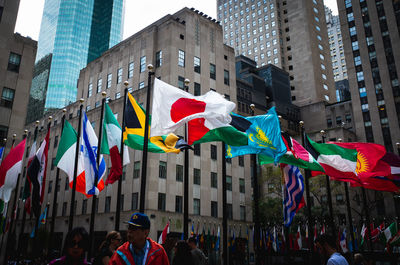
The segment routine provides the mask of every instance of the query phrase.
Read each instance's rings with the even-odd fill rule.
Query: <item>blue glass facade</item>
[[[77,100],[77,81],[80,70],[86,66],[88,62],[97,58],[105,51],[122,40],[123,21],[123,8],[124,0],[46,0],[44,8],[38,45],[37,62],[42,58],[48,54],[52,54],[52,58],[47,88],[45,98],[45,110],[63,107]],[[31,94],[36,92],[31,91]]]

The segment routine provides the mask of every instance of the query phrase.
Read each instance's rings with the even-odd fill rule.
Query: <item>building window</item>
[[[1,99],[1,103],[0,106],[6,107],[11,109],[13,105],[13,102],[15,94],[15,90],[10,88],[4,87],[3,88]]]
[[[81,211],[82,215],[87,213],[87,199],[84,199],[82,202],[82,213]]]
[[[239,178],[239,192],[241,193],[245,193],[245,179],[241,178]]]
[[[227,218],[229,219],[233,219],[233,213],[232,204],[227,204],[227,210],[226,208],[227,214]]]
[[[12,71],[18,73],[19,71],[21,60],[21,55],[11,52],[9,58],[7,70]]]
[[[115,99],[119,99],[121,97],[121,93],[120,92],[116,92],[118,93],[115,93]]]
[[[142,56],[140,59],[140,73],[144,72],[146,68],[146,56]]]
[[[51,193],[52,191],[52,187],[53,181],[49,181],[48,189],[48,193]]]
[[[62,212],[62,216],[66,216],[67,208],[67,204],[69,203],[65,202],[63,203]]]
[[[197,185],[201,185],[201,173],[200,169],[194,168],[193,175],[193,184]]]
[[[200,215],[200,199],[193,199],[193,214],[196,215]]]
[[[218,203],[215,201],[211,201],[211,216],[217,218],[218,218]]]
[[[140,162],[138,161],[136,162],[134,162],[133,177],[134,178],[139,178],[140,172]]]
[[[200,144],[194,144],[193,149],[194,147],[194,155],[199,156],[200,156],[201,152],[201,149]]]
[[[185,89],[185,85],[184,82],[185,78],[181,76],[178,76],[178,87],[183,90]]]
[[[215,80],[216,78],[216,66],[214,64],[210,64],[210,78]]]
[[[185,67],[185,52],[181,50],[179,50],[178,53],[178,66]]]
[[[336,123],[337,125],[341,125],[342,124],[342,120],[341,116],[337,116],[336,119]]]
[[[229,71],[225,70],[224,71],[224,83],[225,85],[229,85]]]
[[[176,165],[176,181],[181,182],[183,182],[183,166],[181,165]]]
[[[226,176],[226,182],[227,190],[232,191],[232,177],[230,176]]]
[[[159,178],[161,178],[166,179],[167,175],[167,162],[161,161],[159,163]]]
[[[201,88],[200,84],[195,82],[194,85],[194,96],[200,96],[201,94]]]
[[[200,58],[196,57],[194,57],[194,72],[199,73],[201,73],[201,62]]]
[[[134,192],[136,193],[132,193],[131,206],[131,210],[136,210],[138,207],[138,192]]]
[[[176,196],[175,205],[175,212],[180,213],[182,213],[183,203],[183,197],[181,196]]]
[[[119,68],[117,72],[117,84],[118,84],[122,82],[122,78],[123,70],[122,68]]]
[[[217,160],[217,146],[215,145],[211,145],[211,159],[216,160]]]
[[[158,210],[163,211],[165,211],[166,207],[166,194],[164,193],[158,193]]]
[[[110,211],[111,201],[111,196],[107,196],[105,200],[105,208],[104,212],[107,213],[111,212]]]
[[[214,188],[218,188],[218,182],[217,173],[215,172],[211,172],[211,187]]]
[[[332,127],[332,119],[328,118],[330,119],[327,119],[327,127],[330,128]]]
[[[145,85],[143,80],[142,83],[141,81],[138,85],[138,89],[143,89]]]
[[[246,221],[246,211],[245,206],[240,206],[240,220],[242,221]]]
[[[102,90],[102,78],[100,78],[99,80],[98,78],[97,85],[97,93],[101,92]]]
[[[88,98],[91,97],[92,93],[93,86],[92,83],[89,83],[88,87],[88,91],[87,96]]]
[[[134,70],[134,62],[130,62],[132,63],[129,63],[128,68],[128,79],[131,78],[132,78]]]
[[[243,156],[239,156],[238,158],[238,162],[239,166],[243,167],[244,165],[244,157]]]
[[[156,68],[159,67],[163,66],[162,65],[162,52],[161,50],[157,52],[156,53]]]

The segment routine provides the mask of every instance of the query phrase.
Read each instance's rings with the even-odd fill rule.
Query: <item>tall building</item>
[[[4,139],[7,139],[7,147],[11,147],[12,137],[14,133],[17,135],[16,141],[18,142],[23,137],[28,100],[29,90],[32,79],[32,73],[37,46],[37,42],[28,37],[24,37],[19,34],[14,32],[19,5],[19,0],[6,0],[0,2],[0,95],[0,147],[5,144]]]
[[[344,52],[339,16],[332,14],[332,10],[327,7],[325,7],[326,20],[329,40],[330,52],[331,58],[336,91],[336,99],[338,102],[342,101],[346,101],[350,99],[350,95],[349,86],[347,78],[347,71]]]
[[[342,0],[338,2],[344,48],[354,114],[355,128],[359,141],[373,142],[383,144],[389,152],[396,149],[395,143],[400,141],[400,88],[399,84],[400,68],[400,37],[399,33],[400,25],[400,1],[364,0],[359,1]]]
[[[38,43],[38,52],[36,58],[35,74],[31,89],[29,113],[27,124],[44,115],[44,111],[55,108],[61,108],[75,101],[77,94],[77,82],[79,75],[79,71],[109,48],[120,42],[122,38],[124,0],[92,0],[86,1],[46,0],[44,7]]]
[[[191,80],[188,91],[193,94],[203,94],[210,90],[214,90],[236,102],[235,61],[234,49],[222,43],[223,36],[221,26],[214,20],[196,10],[185,8],[172,15],[167,15],[108,50],[80,71],[78,83],[78,96],[85,99],[84,106],[96,133],[99,132],[102,91],[107,92],[109,104],[121,124],[123,108],[124,80],[129,82],[128,90],[140,104],[146,101],[148,73],[147,64],[154,64],[155,76],[170,84],[183,89],[185,77]],[[170,232],[180,237],[183,227],[183,174],[184,156],[183,152],[179,154],[163,154],[149,153],[148,159],[145,211],[151,218],[152,225],[150,237],[156,239],[170,218]],[[214,142],[197,145],[189,155],[189,217],[195,228],[217,231],[219,224],[222,230],[222,143]],[[240,225],[244,228],[249,225],[252,219],[252,196],[250,156],[229,159],[226,165],[227,173],[227,199],[228,225],[238,233]],[[127,230],[122,221],[128,220],[133,211],[138,210],[138,200],[140,196],[140,179],[142,151],[129,149],[131,163],[126,166],[122,184],[121,231]],[[107,187],[100,193],[95,225],[96,234],[103,236],[109,231],[114,229],[114,218],[116,209],[117,183]],[[68,178],[63,174],[61,180],[57,201],[56,233],[61,238],[66,235],[71,192],[68,185]],[[88,229],[92,201],[81,194],[77,194],[76,215],[73,226],[81,225]],[[61,128],[60,124],[62,112],[58,110],[53,115],[49,153],[49,157],[55,157]],[[49,165],[44,201],[52,201],[54,195],[57,170]],[[67,106],[67,119],[77,129],[79,101]],[[33,222],[29,222],[24,233],[30,233]],[[185,135],[182,127],[176,134]],[[44,138],[45,130],[40,133],[40,139]],[[46,117],[41,122],[46,125]],[[33,124],[28,128],[33,131]],[[53,214],[50,210],[49,217]]]
[[[289,73],[291,88],[292,102],[298,106],[302,106],[320,101],[335,102],[335,93],[325,19],[323,1],[312,0],[291,1],[283,0],[247,0],[243,1],[233,0],[217,0],[217,6],[218,20],[222,23],[224,34],[224,42],[234,48],[236,55],[242,54],[256,61],[258,66],[273,64]]]

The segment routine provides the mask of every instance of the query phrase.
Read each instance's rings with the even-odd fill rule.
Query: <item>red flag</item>
[[[159,238],[158,243],[160,244],[164,244],[166,241],[167,234],[169,233],[169,228],[170,222],[168,221]]]

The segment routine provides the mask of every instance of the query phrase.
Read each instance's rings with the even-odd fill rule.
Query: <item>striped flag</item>
[[[284,208],[284,224],[286,227],[290,226],[294,216],[298,210],[304,206],[303,200],[304,184],[304,179],[300,172],[300,171],[297,167],[290,165],[281,164],[283,175],[285,180],[285,184],[286,188],[284,194],[284,202],[283,200]]]
[[[158,240],[158,244],[164,244],[166,241],[167,236],[169,233],[169,231],[170,221],[168,221],[165,227],[160,235],[159,239]]]

